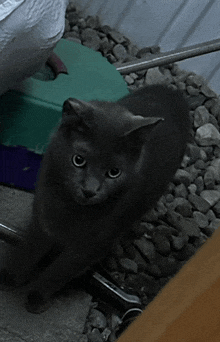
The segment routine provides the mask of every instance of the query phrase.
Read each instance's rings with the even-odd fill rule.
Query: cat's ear
[[[72,98],[69,98],[64,102],[63,107],[63,111],[62,116],[63,118],[67,117],[71,117],[71,122],[78,131],[84,131],[90,128],[93,124],[93,112],[94,108],[91,103],[76,99]]]
[[[83,113],[84,113],[87,111],[92,109],[93,107],[90,103],[80,100],[72,98],[70,98],[66,100],[63,105],[63,110],[62,115],[64,116],[75,115],[81,117]]]
[[[132,119],[132,127],[131,127],[122,135],[125,137],[133,135],[137,135],[143,139],[141,140],[146,140],[149,135],[154,128],[162,121],[164,121],[164,118],[160,117],[150,117],[134,116]]]

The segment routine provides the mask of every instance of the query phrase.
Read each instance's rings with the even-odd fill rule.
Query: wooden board
[[[125,332],[118,340],[118,342],[216,342],[220,342],[220,228],[213,235],[197,253],[165,287],[147,308]]]

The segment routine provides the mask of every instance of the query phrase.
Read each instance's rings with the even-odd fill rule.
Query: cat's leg
[[[48,308],[48,301],[53,294],[59,290],[69,281],[74,277],[80,275],[86,269],[82,265],[82,260],[83,256],[77,253],[71,248],[66,248],[45,270],[40,273],[38,279],[33,283],[31,285],[28,293],[26,306],[27,310],[33,313],[40,313],[44,311]]]
[[[5,254],[3,259],[0,264],[0,286],[3,290],[6,287],[20,286],[29,281],[38,262],[45,254],[49,252],[52,247],[53,243],[49,237],[43,234],[33,234],[30,240],[29,239],[19,246],[15,247],[11,246]]]

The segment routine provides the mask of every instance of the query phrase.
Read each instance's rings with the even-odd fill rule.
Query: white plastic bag
[[[62,36],[65,25],[65,13],[69,0],[0,0],[0,95],[15,85],[15,84],[32,75],[45,63],[51,52]]]

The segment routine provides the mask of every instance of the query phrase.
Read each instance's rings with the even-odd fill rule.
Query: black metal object
[[[176,62],[186,59],[217,51],[220,50],[220,39],[210,41],[206,42],[179,49],[163,53],[158,54],[148,58],[143,58],[136,61],[129,62],[121,64],[115,63],[116,70],[123,74],[127,74],[159,66],[165,65]]]
[[[22,231],[17,228],[13,227],[10,227],[6,224],[0,223],[0,240],[1,240],[9,244],[11,244],[14,246],[18,246],[23,245],[23,244],[25,237],[25,236]]]

